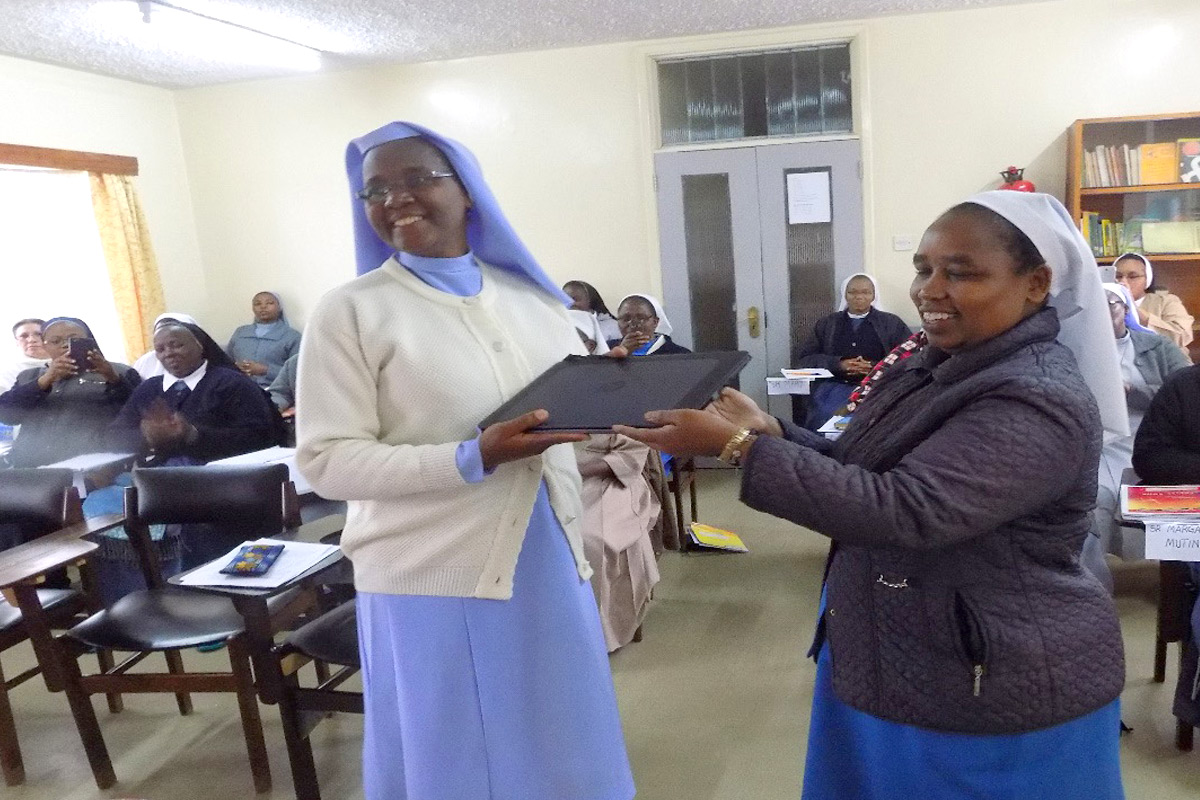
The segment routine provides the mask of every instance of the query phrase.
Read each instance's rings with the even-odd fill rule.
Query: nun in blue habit
[[[264,388],[269,387],[289,358],[298,353],[302,334],[291,327],[278,294],[270,291],[261,291],[252,298],[253,323],[240,326],[233,333],[225,351],[242,372]]]
[[[527,433],[503,422],[480,433],[475,424],[495,408],[493,376],[517,389],[532,379],[504,359],[515,358],[536,376],[548,364],[584,349],[565,312],[570,301],[540,268],[500,210],[473,155],[463,146],[418,125],[396,121],[351,142],[346,150],[359,278],[327,294],[311,316],[301,351],[297,403],[306,409],[298,424],[298,465],[322,495],[350,502],[343,548],[355,565],[359,634],[365,696],[364,787],[367,800],[629,800],[634,792],[606,649],[576,519],[560,509],[579,500],[573,452],[563,471],[553,466],[582,435]],[[510,479],[527,488],[531,510],[514,492],[489,505],[486,493]],[[412,452],[411,485],[394,490],[396,464]],[[366,404],[367,432],[347,431],[347,419]],[[475,516],[501,520],[511,506],[522,509],[493,536],[494,522],[476,524]],[[482,540],[487,558],[477,582],[472,553]],[[496,296],[505,298],[491,318],[476,313]],[[448,434],[411,421],[423,415],[446,427]],[[432,480],[429,465],[440,457],[449,465]],[[346,387],[338,398],[318,388],[331,385]],[[373,495],[376,476],[390,476]]]

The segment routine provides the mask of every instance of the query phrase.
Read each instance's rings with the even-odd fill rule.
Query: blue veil
[[[351,141],[347,147],[345,159],[350,189],[356,252],[357,273],[361,275],[377,268],[396,252],[378,237],[368,221],[363,204],[356,194],[363,188],[362,165],[366,152],[379,145],[404,138],[423,137],[443,152],[473,202],[467,217],[467,242],[475,256],[486,263],[524,277],[565,305],[573,302],[546,274],[512,228],[483,177],[481,167],[473,154],[462,145],[419,125],[400,121],[391,123]]]

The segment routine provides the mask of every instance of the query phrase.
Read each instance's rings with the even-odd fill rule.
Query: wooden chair
[[[242,617],[228,598],[190,593],[165,583],[148,527],[153,524],[243,525],[251,521],[262,524],[260,536],[298,525],[295,496],[284,464],[262,466],[170,467],[136,470],[125,497],[125,528],[135,548],[149,589],[132,593],[55,638],[40,599],[29,582],[14,586],[18,602],[29,624],[31,638],[52,689],[65,692],[98,787],[106,790],[117,781],[90,697],[99,693],[174,693],[181,714],[192,712],[190,692],[226,692],[236,694],[256,792],[270,791],[271,777]],[[187,673],[179,651],[215,641],[227,643],[230,662],[229,672]],[[95,648],[134,653],[123,662],[92,675],[81,672],[78,656]],[[312,605],[312,596],[292,593],[278,596],[272,608],[281,626]],[[153,673],[129,671],[155,652],[164,654],[167,672]]]
[[[280,666],[278,696],[282,724],[297,800],[322,800],[309,736],[316,725],[331,712],[365,713],[362,692],[339,689],[342,684],[360,670],[355,601],[351,599],[292,632],[275,651]],[[339,668],[333,674],[317,669],[317,684],[309,689],[300,685],[299,669],[310,661]]]
[[[690,528],[685,525],[684,518],[683,493],[686,488],[689,493],[691,521],[698,521],[698,510],[695,480],[696,476],[695,462],[693,458],[681,460],[671,456],[664,465],[668,488],[672,497],[674,514],[676,519],[680,551],[691,550]]]
[[[70,470],[48,469],[16,469],[0,471],[0,525],[13,535],[12,542],[30,541],[82,522],[82,510],[77,490],[72,486],[73,474]],[[12,689],[41,673],[41,669],[35,666],[7,679],[0,667],[0,764],[6,785],[19,785],[25,781],[24,766],[8,693]],[[41,588],[36,591],[48,617],[48,623],[58,628],[68,627],[91,607],[83,593],[67,588]],[[0,654],[29,639],[20,611],[8,602],[0,599]],[[111,664],[111,652],[99,651],[100,665]]]

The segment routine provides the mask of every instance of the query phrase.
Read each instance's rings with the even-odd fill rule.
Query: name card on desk
[[[1145,523],[1145,558],[1163,561],[1200,561],[1200,521],[1176,521],[1156,519],[1147,519]]]

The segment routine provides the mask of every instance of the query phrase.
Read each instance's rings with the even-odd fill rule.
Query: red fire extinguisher
[[[1035,192],[1037,187],[1030,181],[1023,179],[1023,168],[1019,168],[1015,166],[1010,166],[999,174],[1005,181],[999,188],[1002,190],[1008,190],[1030,192]]]

